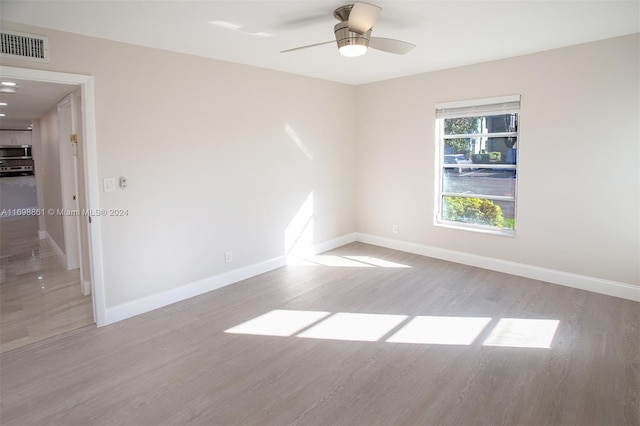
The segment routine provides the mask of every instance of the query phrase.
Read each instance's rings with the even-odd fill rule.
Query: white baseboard
[[[313,253],[320,253],[357,241],[365,243],[426,256],[538,280],[636,301],[640,301],[640,287],[628,284],[610,281],[508,261],[454,251],[360,233],[352,233],[313,246]],[[287,265],[286,255],[250,265],[178,287],[170,290],[111,307],[106,308],[104,323],[99,326],[107,325],[172,304],[233,284]]]
[[[56,255],[58,261],[66,270],[67,264],[67,259],[66,255],[51,236],[45,230],[45,238],[47,242],[53,249]]]
[[[334,239],[321,243],[317,244],[313,246],[313,253],[318,254],[323,252],[328,251],[341,246],[357,241],[357,233],[350,233]]]
[[[181,301],[215,290],[287,265],[287,258],[283,256],[269,260],[250,265],[178,287],[167,291],[115,306],[106,308],[104,323],[99,326],[107,325]],[[314,245],[313,252],[320,253],[355,241],[356,234],[352,233],[335,239]]]
[[[481,268],[510,274],[580,289],[602,294],[640,302],[640,286],[596,278],[514,262],[450,250],[376,236],[368,234],[356,233],[356,239],[361,242],[430,257]]]
[[[110,324],[144,313],[178,302],[203,294],[275,269],[286,266],[286,257],[280,257],[270,260],[254,264],[194,282],[163,292],[115,306],[106,308],[104,325]]]

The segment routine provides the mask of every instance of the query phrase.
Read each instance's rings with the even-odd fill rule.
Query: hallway
[[[0,219],[0,353],[4,352],[72,330],[94,323],[91,297],[82,295],[78,269],[67,271],[58,263],[55,252],[46,241],[38,239],[38,217],[20,217]]]

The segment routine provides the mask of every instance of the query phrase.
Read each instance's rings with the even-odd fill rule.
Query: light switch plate
[[[108,177],[103,179],[103,186],[104,192],[115,192],[116,188],[116,178],[114,177]]]

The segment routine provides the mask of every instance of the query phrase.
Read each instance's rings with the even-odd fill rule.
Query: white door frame
[[[77,176],[78,171],[76,158],[77,152],[73,150],[70,135],[77,132],[75,103],[73,93],[71,93],[57,104],[59,124],[59,152],[61,180],[62,208],[66,211],[79,212],[87,206],[79,206]],[[70,270],[80,268],[81,278],[83,274],[81,258],[80,232],[80,217],[73,214],[64,214],[63,219],[65,253],[67,262],[66,269]],[[68,109],[68,113],[62,113],[62,109]],[[67,122],[63,122],[66,118]]]
[[[0,66],[0,73],[2,77],[53,83],[76,85],[80,85],[83,104],[82,123],[83,141],[85,142],[84,159],[84,170],[86,186],[86,194],[87,206],[90,211],[96,211],[100,209],[99,197],[100,193],[99,188],[96,132],[95,121],[95,107],[94,80],[93,76],[4,66]],[[91,287],[94,315],[94,320],[98,327],[106,325],[106,308],[101,231],[101,216],[92,216],[88,231]]]

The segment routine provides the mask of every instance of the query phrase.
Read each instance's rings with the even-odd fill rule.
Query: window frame
[[[518,168],[520,148],[520,117],[521,113],[520,102],[520,95],[507,96],[471,100],[437,103],[435,110],[435,146],[436,150],[435,167],[435,188],[434,221],[435,226],[513,237],[517,234],[518,186],[519,175]],[[515,164],[491,164],[489,168],[499,170],[511,170],[515,171],[514,196],[475,194],[445,191],[443,187],[445,170],[450,169],[476,169],[480,168],[477,163],[461,163],[445,164],[445,141],[450,139],[493,138],[498,137],[516,137],[517,148]],[[443,219],[444,196],[486,199],[493,201],[504,201],[513,202],[513,214],[514,224],[513,228],[503,228],[490,225],[476,224],[447,220]],[[515,132],[487,132],[444,136],[445,119],[450,118],[473,117],[484,117],[502,114],[518,113],[518,124]]]

